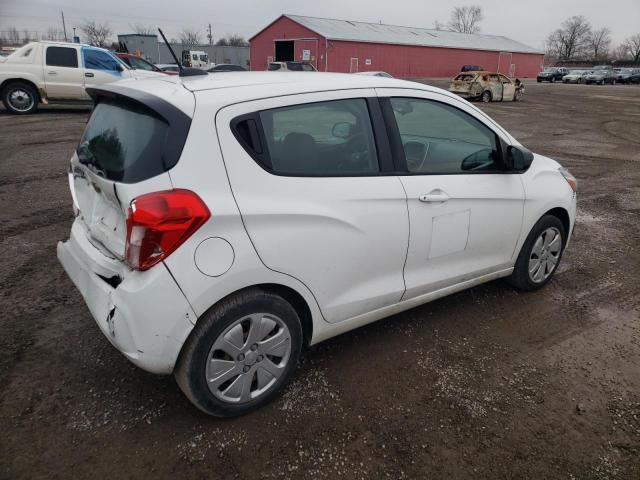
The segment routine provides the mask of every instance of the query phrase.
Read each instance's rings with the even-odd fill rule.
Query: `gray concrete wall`
[[[158,37],[155,35],[118,35],[118,41],[125,44],[130,54],[139,51],[142,57],[154,63],[174,63],[173,58],[164,42],[158,42]],[[220,46],[198,45],[198,46],[187,47],[192,50],[205,51],[209,56],[210,63],[230,63],[240,65],[244,67],[249,67],[249,47],[238,47]],[[180,58],[182,50],[188,48],[179,43],[172,43],[171,46],[178,57]]]

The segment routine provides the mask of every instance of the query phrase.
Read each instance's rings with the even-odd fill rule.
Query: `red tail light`
[[[127,263],[133,268],[139,270],[146,270],[166,258],[191,236],[202,225],[210,218],[210,213],[207,207],[195,193],[188,190],[177,189],[146,194],[133,200],[128,212],[125,257]]]

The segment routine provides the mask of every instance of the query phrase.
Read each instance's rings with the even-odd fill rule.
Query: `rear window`
[[[78,61],[77,50],[74,48],[49,46],[46,51],[46,64],[49,66],[55,66],[77,68],[78,66]]]
[[[88,166],[102,176],[110,180],[126,183],[133,183],[148,179],[162,173],[175,165],[177,159],[166,158],[165,148],[168,138],[169,124],[152,110],[138,103],[115,99],[98,102],[92,113],[77,150],[79,161]]]

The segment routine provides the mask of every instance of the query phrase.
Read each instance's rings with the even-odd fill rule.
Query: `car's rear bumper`
[[[58,242],[57,255],[66,272],[83,297],[98,326],[111,343],[136,365],[153,373],[167,374],[172,372],[183,344],[193,327],[196,317],[188,302],[164,264],[159,264],[144,273],[126,269],[119,276],[120,280],[110,280],[106,274],[109,270],[105,257],[89,242],[80,221],[76,220],[72,228],[70,239],[65,242]]]

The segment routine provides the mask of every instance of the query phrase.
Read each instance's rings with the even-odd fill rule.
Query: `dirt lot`
[[[65,275],[55,256],[56,241],[67,238],[72,218],[66,175],[67,163],[87,119],[87,108],[49,109],[28,117],[13,117],[0,110],[0,262],[0,350],[0,478],[225,478],[487,478],[640,479],[640,87],[531,84],[522,103],[481,105],[530,149],[558,159],[580,179],[579,212],[575,236],[555,279],[543,291],[522,295],[500,280],[427,305],[313,347],[306,352],[294,381],[279,400],[250,416],[224,421],[206,417],[188,403],[171,377],[152,376],[132,366],[102,336],[79,295]]]

